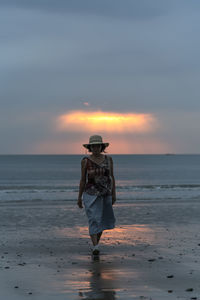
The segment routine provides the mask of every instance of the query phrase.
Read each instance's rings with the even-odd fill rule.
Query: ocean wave
[[[186,189],[200,189],[200,184],[165,184],[163,185],[125,185],[119,186],[116,188],[120,191],[121,190],[136,190],[134,191],[141,190],[164,190],[168,189],[175,190],[181,189],[179,190]]]
[[[34,193],[41,192],[41,191],[46,193],[63,192],[77,192],[78,190],[78,185],[62,186],[31,185],[1,185],[0,188],[0,193],[3,192],[10,193],[17,192],[15,193],[21,192]],[[116,186],[116,189],[120,191],[125,191],[125,190],[129,191],[131,190],[135,191],[142,190],[164,190],[169,189],[173,190],[192,189],[200,189],[200,184],[177,184],[151,185],[134,185],[128,184],[130,185],[120,185]]]
[[[0,203],[9,202],[26,202],[37,203],[45,201],[52,203],[52,202],[59,203],[59,201],[75,201],[78,196],[78,185],[76,184],[68,183],[68,185],[58,184],[52,184],[49,186],[46,184],[18,184],[4,184],[6,183],[0,185]],[[122,181],[116,184],[117,199],[121,201],[135,200],[138,201],[142,200],[149,201],[154,201],[160,200],[165,201],[165,199],[174,199],[174,201],[181,199],[187,199],[188,201],[193,198],[200,199],[200,184],[139,184],[132,184],[132,182],[122,182]]]
[[[15,192],[25,191],[28,192],[39,192],[43,191],[48,192],[58,192],[58,191],[62,192],[69,191],[74,191],[78,189],[78,186],[73,185],[67,186],[55,186],[33,185],[0,185],[0,192],[10,192],[8,191]]]

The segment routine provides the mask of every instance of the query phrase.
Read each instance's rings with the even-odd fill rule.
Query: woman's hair
[[[101,152],[102,152],[106,153],[105,149],[106,147],[103,143],[101,146]],[[87,148],[88,150],[88,152],[92,152],[91,147],[89,144]]]

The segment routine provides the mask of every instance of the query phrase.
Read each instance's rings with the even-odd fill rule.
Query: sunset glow
[[[132,113],[124,113],[108,112],[96,111],[92,112],[80,111],[72,111],[65,114],[59,116],[57,120],[57,126],[58,130],[65,131],[85,131],[92,132],[96,131],[113,132],[123,133],[126,132],[144,132],[152,130],[155,125],[155,119],[152,114]]]

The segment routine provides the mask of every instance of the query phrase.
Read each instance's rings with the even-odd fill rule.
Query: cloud
[[[57,1],[53,0],[36,0],[32,1],[20,0],[1,0],[0,3],[1,6],[13,6],[19,8],[23,8],[32,10],[36,9],[37,10],[54,13],[71,14],[94,15],[98,16],[119,18],[138,19],[147,19],[157,17],[167,13],[174,5],[174,0],[169,0],[165,2],[158,0],[138,0],[140,1],[126,0],[126,2],[119,0],[83,0],[61,0]]]
[[[48,107],[53,110],[76,109],[80,108],[80,99],[85,99],[95,107],[101,102],[101,108],[105,110],[113,110],[113,104],[116,110],[125,111],[131,110],[144,111],[156,111],[172,107],[176,109],[199,109],[199,72],[200,66],[198,57],[200,44],[198,38],[199,28],[199,16],[198,11],[194,14],[183,12],[182,7],[178,13],[174,11],[169,15],[163,17],[133,22],[129,20],[121,19],[97,18],[92,15],[88,16],[84,13],[63,15],[46,13],[44,9],[40,12],[39,7],[57,6],[65,6],[68,1],[49,2],[41,1],[16,1],[12,0],[7,2],[15,3],[19,9],[5,8],[0,11],[0,17],[3,23],[0,32],[2,36],[2,41],[0,62],[1,66],[0,78],[2,82],[0,97],[6,107],[13,105],[25,105],[28,101],[35,105]],[[20,9],[21,4],[29,6],[38,6],[38,10],[34,9],[27,10]],[[156,2],[148,0],[148,5],[143,8],[144,13],[150,5],[155,6]],[[140,1],[133,1],[137,12]],[[79,1],[75,1],[78,11],[79,7]],[[167,6],[162,0],[162,5]]]
[[[167,153],[171,152],[171,148],[170,144],[166,141],[160,141],[158,137],[146,136],[139,138],[133,135],[126,136],[109,134],[102,134],[103,139],[105,142],[109,142],[109,147],[105,149],[108,154],[148,154],[163,153]],[[89,136],[87,133],[83,136],[77,136],[77,133],[73,133],[75,137],[66,134],[65,138],[52,136],[54,137],[48,139],[44,139],[35,143],[31,146],[30,153],[36,154],[40,153],[41,154],[86,154],[87,150],[81,145],[88,142]]]
[[[106,112],[100,111],[86,112],[88,111],[71,111],[57,117],[56,123],[57,123],[57,131],[82,132],[91,132],[98,131],[123,134],[129,132],[146,132],[151,131],[155,129],[156,121],[155,117],[151,114],[133,113]]]
[[[1,41],[0,71],[1,88],[0,92],[1,104],[0,119],[1,123],[0,134],[2,138],[1,153],[55,153],[80,153],[81,144],[86,142],[93,129],[111,142],[109,151],[124,153],[149,152],[199,152],[200,144],[197,138],[199,130],[199,84],[200,68],[199,53],[200,43],[198,38],[200,29],[199,14],[200,1],[192,0],[171,0],[167,1],[153,0],[128,0],[124,2],[120,0],[69,0],[36,0],[32,1],[22,0],[0,0],[0,17],[2,25],[0,29]],[[112,114],[114,108],[115,113],[125,116],[128,112],[132,113],[132,121],[114,118],[112,122],[102,120],[86,126],[84,122],[66,123],[66,119],[56,121],[55,131],[54,124],[55,116],[66,115],[70,112],[98,111],[99,109]],[[140,112],[140,127],[133,114]],[[37,117],[37,111],[46,113],[41,117]],[[36,114],[32,117],[32,111]]]

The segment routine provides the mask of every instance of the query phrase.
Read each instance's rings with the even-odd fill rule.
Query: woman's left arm
[[[113,205],[116,201],[116,192],[115,181],[113,167],[113,161],[111,156],[110,158],[110,170],[111,174],[110,174],[112,178],[112,184],[113,182],[112,187],[112,203]]]

